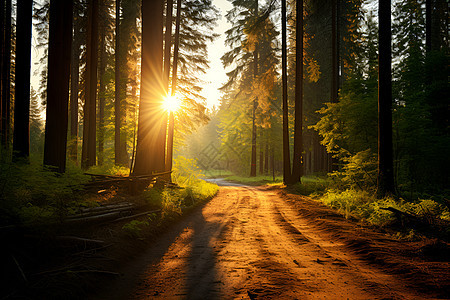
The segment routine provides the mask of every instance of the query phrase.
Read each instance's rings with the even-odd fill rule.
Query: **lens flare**
[[[180,109],[181,103],[180,99],[175,95],[169,95],[165,97],[163,105],[165,110],[170,112],[174,112]]]

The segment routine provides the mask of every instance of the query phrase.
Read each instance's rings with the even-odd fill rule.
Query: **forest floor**
[[[448,254],[448,244],[433,240],[399,241],[387,233],[365,226],[355,220],[346,219],[335,211],[306,197],[289,194],[281,188],[255,187],[234,184],[229,186],[221,186],[218,195],[205,205],[196,209],[182,220],[157,237],[143,253],[131,260],[120,269],[120,277],[106,281],[90,298],[97,299],[326,299],[445,299],[450,288],[450,264]]]

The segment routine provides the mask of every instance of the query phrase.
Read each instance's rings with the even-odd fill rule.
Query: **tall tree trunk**
[[[1,0],[0,11],[0,102],[0,141],[1,145],[7,145],[4,142],[4,137],[5,133],[4,131],[5,127],[2,120],[6,119],[4,116],[4,112],[6,112],[6,102],[3,97],[4,92],[3,84],[4,78],[3,65],[5,62],[5,47],[6,39],[4,38],[5,30],[5,25],[6,21],[5,16],[5,0]]]
[[[173,65],[172,76],[171,91],[171,95],[174,96],[176,91],[177,77],[178,56],[179,48],[179,37],[181,17],[181,0],[177,0],[177,11],[176,18],[175,37],[174,44]],[[172,170],[173,154],[173,148],[174,126],[174,113],[170,112],[169,116],[167,144],[166,167],[167,172]],[[171,181],[171,174],[169,174],[169,181]]]
[[[294,152],[293,159],[292,182],[294,183],[301,182],[302,172],[302,163],[303,141],[303,90],[303,0],[296,0],[296,14],[297,18],[296,23],[296,66],[295,89],[295,109],[294,132]]]
[[[86,43],[86,68],[85,91],[84,119],[83,132],[82,161],[82,168],[87,169],[87,168],[96,164],[96,106],[97,84],[98,51],[98,17],[99,9],[98,0],[91,0],[88,4],[87,38]]]
[[[264,154],[263,149],[261,144],[260,148],[259,157],[259,174],[262,175],[264,174]]]
[[[338,103],[339,79],[339,49],[338,45],[339,33],[338,21],[339,17],[338,13],[339,9],[338,8],[340,5],[339,0],[332,0],[332,35],[331,39],[332,43],[331,48],[332,71],[331,90],[331,103]],[[328,156],[328,170],[329,172],[337,170],[337,159],[334,158],[331,153]]]
[[[142,1],[142,60],[141,81],[140,106],[138,119],[137,146],[135,163],[133,175],[144,175],[164,171],[165,161],[164,137],[161,136],[161,126],[167,126],[160,121],[163,119],[164,111],[161,106],[164,92],[160,84],[163,79],[163,20],[164,0],[155,0],[151,1]]]
[[[393,173],[393,154],[392,131],[392,94],[391,71],[391,0],[379,0],[379,58],[378,113],[378,180],[377,193],[379,197],[395,193]]]
[[[121,65],[122,65],[120,41],[121,37],[120,30],[120,16],[121,0],[116,0],[116,10],[115,33],[115,100],[114,104],[115,116],[114,115],[115,123],[115,142],[114,144],[115,164],[120,166],[123,162],[122,157],[121,151],[122,153],[121,128],[122,124],[121,87]]]
[[[165,25],[164,58],[163,76],[164,90],[164,94],[166,98],[169,94],[169,87],[170,67],[171,57],[172,35],[172,24],[173,4],[173,0],[167,0],[166,11]],[[167,129],[168,116],[167,114],[174,114],[171,112],[165,112],[162,123],[167,125],[163,127],[162,125],[160,135],[166,137],[168,134],[168,127]],[[164,160],[165,165],[168,160],[167,157],[169,150],[167,146],[168,146],[168,143],[164,137],[164,146],[166,156]],[[165,177],[166,180],[171,181],[171,175],[167,174]],[[174,120],[173,115],[172,116],[172,123]],[[165,166],[167,172],[168,171],[167,166]],[[172,156],[172,150],[171,153]]]
[[[99,70],[99,99],[98,108],[99,112],[98,121],[99,121],[98,128],[98,164],[103,166],[104,160],[104,140],[105,132],[104,121],[105,99],[106,86],[105,85],[106,59],[106,45],[105,41],[106,37],[106,24],[102,24],[101,28],[99,53],[100,57]],[[101,4],[102,10],[105,4],[104,0],[101,0]]]
[[[15,88],[14,124],[13,141],[13,158],[27,158],[29,155],[29,118],[30,96],[30,81],[31,59],[32,18],[32,12],[33,0],[23,0],[18,2],[17,11],[17,26],[16,49]]]
[[[11,113],[10,104],[11,104],[10,89],[10,77],[11,55],[11,0],[6,0],[5,10],[2,9],[2,23],[2,34],[1,41],[2,45],[1,64],[1,84],[0,88],[1,92],[1,96],[0,119],[1,117],[0,128],[1,139],[0,143],[4,146],[9,147],[9,142]]]
[[[258,104],[258,100],[256,96],[253,100],[252,115],[252,139],[251,158],[251,162],[250,177],[256,177],[256,143],[257,137],[256,116],[256,112]],[[256,37],[255,49],[253,53],[254,63],[254,81],[258,80],[258,43]],[[254,17],[258,19],[258,0],[255,0],[255,6]]]
[[[52,166],[59,172],[65,172],[67,138],[68,116],[69,84],[71,54],[72,34],[73,4],[72,0],[63,1],[57,0],[51,0],[50,5],[49,34],[48,65],[47,101],[46,114],[44,157],[44,165]]]
[[[281,0],[282,8],[281,6],[282,38],[282,99],[283,121],[283,182],[287,184],[291,183],[291,171],[290,160],[289,137],[288,113],[287,84],[287,41],[286,37],[287,33],[286,12],[286,0]]]
[[[81,48],[81,18],[80,13],[78,9],[74,9],[74,15],[73,17],[74,23],[72,51],[71,65],[70,88],[70,132],[69,153],[69,157],[75,162],[77,162],[78,152],[78,130],[79,124],[78,119],[79,107],[78,103],[79,95],[79,71]]]
[[[432,49],[432,11],[434,0],[427,0],[425,1],[426,9],[426,43],[425,43],[427,55]]]
[[[337,8],[339,0],[333,0],[332,3],[332,38],[331,36],[332,45],[331,49],[332,53],[331,58],[332,56],[332,73],[331,96],[331,102],[336,104],[338,100],[339,78],[339,58],[338,39],[337,35],[339,30],[337,22],[338,17],[337,14]]]
[[[265,148],[264,159],[264,174],[267,175],[268,175],[269,169],[269,141],[267,137]]]
[[[169,83],[170,71],[171,53],[172,37],[172,18],[173,4],[173,0],[167,0],[166,13],[165,27],[166,29],[165,33],[164,52],[164,86],[166,94],[168,94]]]

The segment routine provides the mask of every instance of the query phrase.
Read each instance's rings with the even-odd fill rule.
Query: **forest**
[[[441,0],[1,0],[0,60],[0,239],[6,242],[0,260],[4,266],[1,299],[58,299],[69,293],[75,299],[181,298],[200,299],[240,297],[291,299],[337,295],[337,299],[372,299],[377,297],[422,298],[444,298],[449,272],[450,205],[449,42],[449,3]],[[377,270],[394,276],[390,288],[372,288],[387,282],[364,273],[367,283],[359,283],[357,273],[338,271],[330,278],[323,264],[333,257],[332,269],[341,263],[353,271],[366,268],[341,254],[347,251],[378,266]],[[282,268],[289,261],[324,280],[311,283],[311,288],[293,283],[289,290],[286,282],[298,282],[302,271]],[[124,271],[132,259],[155,248],[145,274],[137,268],[128,275]],[[253,257],[236,250],[252,247],[254,240],[270,245],[284,245]],[[327,250],[324,257],[305,246],[298,236]],[[324,292],[316,290],[326,278],[338,280]],[[342,250],[329,250],[325,239],[341,241]],[[105,285],[117,281],[116,288],[96,290],[93,285]],[[242,263],[247,273],[237,273],[239,280],[230,277]],[[165,234],[173,236],[171,246],[160,241]],[[187,256],[186,269],[173,263]],[[211,93],[206,90],[211,81],[219,88]],[[278,267],[255,263],[275,260]],[[211,73],[211,69],[219,69],[224,79]],[[395,285],[396,280],[407,280],[407,286]],[[267,233],[280,232],[279,239]],[[350,289],[342,282],[354,282]],[[243,237],[236,239],[237,228]],[[302,226],[315,228],[312,233]],[[397,274],[411,274],[406,279]]]

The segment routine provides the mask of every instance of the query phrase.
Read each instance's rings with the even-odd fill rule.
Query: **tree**
[[[182,0],[177,0],[176,20],[175,21],[176,27],[175,25],[174,48],[173,59],[172,72],[171,95],[174,98],[176,91],[178,66],[179,44],[180,29],[181,19],[181,6]],[[168,127],[167,145],[166,160],[165,164],[166,166],[166,171],[172,171],[173,157],[174,128],[174,123],[175,119],[173,110],[169,112]],[[169,181],[172,181],[170,172],[168,176]],[[165,75],[168,76],[168,74]]]
[[[85,169],[96,164],[96,107],[97,85],[98,48],[98,29],[99,9],[98,0],[91,0],[88,4],[87,38],[86,43],[86,67],[85,90],[84,118],[83,131],[83,136],[82,155],[81,166]]]
[[[161,137],[161,126],[168,125],[161,122],[164,112],[162,109],[163,88],[162,83],[163,77],[163,9],[164,1],[160,0],[153,1],[144,1],[142,4],[142,62],[141,81],[140,104],[139,108],[136,154],[133,175],[146,175],[155,172],[161,172],[165,170],[164,162],[165,156],[164,142],[165,136]]]
[[[340,29],[339,24],[340,14],[339,16],[340,8],[340,0],[332,0],[332,21],[331,28],[332,26],[331,39],[332,44],[331,47],[331,67],[332,69],[330,98],[332,103],[336,103],[338,101],[339,85],[340,80],[339,77],[339,49]],[[329,171],[335,171],[338,169],[337,164],[337,160],[330,155],[329,156]]]
[[[290,160],[289,137],[289,125],[288,115],[287,82],[287,33],[286,10],[286,0],[281,0],[281,16],[282,28],[281,32],[282,36],[282,98],[283,120],[283,182],[286,184],[291,183],[291,165]]]
[[[115,115],[114,119],[115,121],[115,137],[114,141],[115,164],[119,165],[124,163],[123,155],[122,151],[124,143],[121,139],[121,135],[122,121],[123,118],[122,113],[122,98],[123,88],[121,74],[123,66],[123,57],[121,46],[121,29],[120,22],[121,18],[120,13],[122,0],[116,0],[116,20],[115,27],[116,25],[115,46],[115,103],[114,101]]]
[[[44,153],[44,165],[51,166],[55,168],[58,172],[65,172],[67,133],[70,66],[71,54],[73,3],[71,0],[65,1],[51,0],[50,7],[49,32],[48,69],[47,103],[46,110],[45,138]]]
[[[73,20],[73,35],[72,50],[71,65],[70,88],[70,97],[69,101],[70,117],[70,124],[69,157],[75,162],[77,162],[78,152],[78,130],[79,124],[78,119],[79,107],[78,103],[79,99],[80,65],[80,61],[82,38],[83,36],[81,32],[82,27],[81,4],[77,2],[74,6],[73,13],[74,13]]]
[[[35,90],[31,87],[30,98],[30,152],[40,153],[43,149],[43,122],[41,116],[41,109],[39,103],[37,94]]]
[[[252,135],[251,146],[252,144],[251,153],[251,162],[250,177],[256,177],[256,145],[257,137],[256,116],[256,112],[258,105],[258,98],[254,97],[253,101],[252,110]],[[254,67],[253,75],[255,82],[258,77],[258,34],[254,33],[255,37],[254,38],[255,40],[253,48],[254,48],[253,53],[253,69]],[[258,0],[256,0],[254,5],[255,5],[254,11],[253,13],[256,20],[258,17]]]
[[[18,3],[16,50],[15,95],[14,118],[13,149],[13,157],[18,158],[28,158],[29,154],[29,118],[30,96],[30,81],[31,59],[32,15],[33,0],[25,0]]]
[[[292,183],[301,182],[302,170],[303,135],[302,133],[303,119],[303,0],[297,0],[296,3],[296,61],[295,94],[295,103],[294,138],[293,169],[292,167]]]
[[[98,74],[99,78],[98,95],[98,165],[103,165],[105,158],[104,148],[105,144],[106,126],[105,114],[107,86],[110,81],[110,77],[107,71],[110,54],[110,48],[108,44],[108,39],[112,34],[112,27],[113,21],[110,9],[112,2],[111,0],[100,0],[99,5],[100,34],[99,39],[100,39],[99,52],[99,67]]]
[[[389,194],[395,194],[394,181],[393,160],[392,125],[392,94],[391,71],[391,1],[380,1],[378,14],[379,22],[379,46],[378,97],[378,174],[377,193],[379,197],[383,197]]]
[[[0,144],[7,147],[8,146],[10,130],[10,105],[11,101],[10,92],[10,78],[11,56],[11,0],[2,0],[0,37],[1,51],[0,89],[1,93],[0,94],[1,101],[0,110]]]

